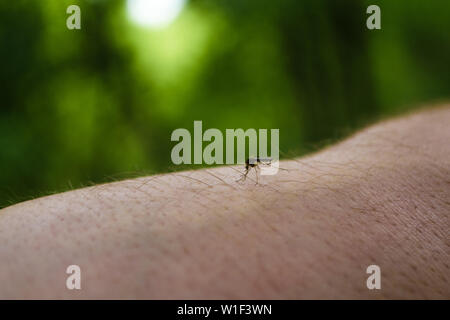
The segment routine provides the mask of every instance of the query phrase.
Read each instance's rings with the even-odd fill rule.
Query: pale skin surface
[[[286,169],[273,176],[260,176],[259,185],[254,184],[255,173],[251,172],[245,182],[236,182],[244,166],[224,167],[154,176],[96,186],[30,201],[0,210],[0,298],[101,298],[216,299],[387,298],[450,298],[450,107],[443,106],[373,125],[338,144],[308,157],[282,162],[279,166]],[[66,290],[66,267],[73,264],[80,265],[82,274],[81,290]],[[381,290],[368,290],[366,286],[366,267],[372,264],[381,266]]]

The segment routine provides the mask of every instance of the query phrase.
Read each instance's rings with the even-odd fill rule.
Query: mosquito
[[[248,158],[245,162],[245,171],[242,175],[240,179],[236,180],[239,181],[245,181],[248,174],[252,168],[255,168],[256,180],[256,184],[258,184],[258,170],[260,169],[259,165],[271,165],[272,159],[270,158],[263,158],[258,157],[254,158]]]

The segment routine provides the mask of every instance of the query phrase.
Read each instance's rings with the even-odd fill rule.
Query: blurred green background
[[[141,24],[132,14],[131,1],[15,0],[0,2],[1,107],[0,112],[0,207],[42,195],[96,183],[173,170],[170,152],[175,143],[170,141],[171,132],[177,128],[193,129],[193,120],[203,120],[203,128],[280,128],[280,147],[284,155],[301,155],[383,117],[409,110],[426,102],[447,99],[450,94],[450,2],[433,0],[360,1],[280,0],[188,0],[173,21],[156,27]],[[371,3],[381,6],[381,30],[368,30],[366,9]],[[68,30],[66,9],[72,3],[81,7],[81,30]],[[173,1],[165,1],[167,11]]]

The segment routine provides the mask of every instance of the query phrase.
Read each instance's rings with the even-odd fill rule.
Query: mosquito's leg
[[[246,177],[249,171],[249,169],[245,169],[247,170],[242,174],[240,179],[236,180],[236,182],[243,181],[247,180],[246,179]]]

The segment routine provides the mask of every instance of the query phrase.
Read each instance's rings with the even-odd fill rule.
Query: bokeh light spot
[[[175,20],[182,10],[185,4],[186,0],[127,0],[127,8],[128,14],[131,20],[136,23],[143,26],[160,29],[168,26]]]

